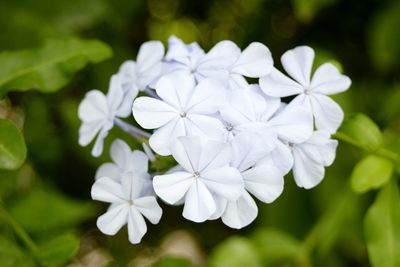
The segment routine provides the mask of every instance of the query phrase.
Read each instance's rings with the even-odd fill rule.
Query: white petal
[[[156,64],[160,63],[164,55],[164,48],[163,44],[159,41],[149,41],[142,44],[139,50],[137,58],[138,72],[141,76],[142,75],[149,71]]]
[[[96,180],[91,189],[91,195],[92,199],[104,202],[113,203],[124,202],[125,200],[121,185],[112,179],[107,177],[103,177],[97,180]]]
[[[309,138],[312,134],[313,128],[313,122],[312,115],[308,109],[302,106],[289,104],[284,109],[269,120],[268,123],[271,126],[281,139],[293,143],[299,143],[303,142]]]
[[[87,122],[82,122],[82,123],[79,129],[79,143],[81,146],[85,146],[89,144],[93,140],[104,125],[105,123],[104,121],[100,120],[101,121]]]
[[[303,86],[289,78],[279,71],[273,67],[269,75],[260,78],[259,83],[262,90],[266,95],[274,97],[285,97],[299,94],[304,91]]]
[[[127,170],[128,165],[130,164],[129,159],[130,153],[131,155],[131,150],[129,146],[122,140],[120,139],[116,139],[112,144],[110,150],[110,154],[112,159],[117,165],[121,167],[122,170]]]
[[[346,76],[341,74],[337,68],[333,64],[325,63],[318,68],[313,76],[311,83],[311,91],[316,92],[323,94],[328,95],[339,93],[345,91],[349,88],[351,84],[351,80]]]
[[[91,152],[92,156],[97,157],[101,155],[103,151],[104,141],[104,140],[107,136],[110,129],[112,128],[113,124],[111,123],[106,123],[108,124],[104,125],[97,137],[94,145]]]
[[[272,151],[271,152],[269,156],[260,161],[260,164],[264,164],[262,163],[266,161],[268,162],[272,161],[275,166],[281,171],[283,175],[285,175],[292,169],[293,165],[293,157],[290,148],[285,144],[280,141],[278,141],[274,150]]]
[[[139,125],[146,129],[153,129],[158,128],[166,124],[178,116],[179,116],[177,110],[168,104],[160,100],[154,98],[146,97],[139,97],[134,101],[133,106],[133,115],[135,119]]]
[[[208,220],[216,220],[220,218],[225,211],[227,206],[228,202],[227,200],[223,198],[218,196],[219,195],[213,195],[216,205],[216,210],[211,216]]]
[[[333,162],[335,158],[336,154],[336,149],[338,144],[337,140],[330,139],[330,135],[328,132],[319,130],[314,132],[311,138],[304,143],[300,145],[300,146],[305,153],[315,161],[319,162],[325,166],[330,166]]]
[[[302,85],[305,87],[309,87],[310,84],[311,72],[314,59],[314,50],[307,46],[300,46],[295,48],[284,53],[281,58],[282,65],[288,74]]]
[[[78,108],[78,116],[82,121],[87,122],[91,122],[96,121],[103,120],[108,117],[109,110],[106,97],[101,91],[97,90],[90,90],[85,96]]]
[[[247,81],[245,77],[240,74],[234,73],[231,72],[229,76],[229,84],[228,88],[231,90],[237,90],[246,89],[250,86]]]
[[[127,223],[127,218],[129,210],[129,208],[127,204],[126,203],[122,203],[122,204],[110,206],[109,210],[98,218],[97,221],[97,226],[102,233],[109,235],[115,235],[121,228],[123,226]]]
[[[220,107],[224,100],[224,95],[225,91],[223,85],[223,84],[211,79],[204,79],[194,88],[191,96],[186,105],[185,110],[187,113],[196,114],[212,114],[218,111]]]
[[[120,106],[121,105],[123,100],[124,94],[123,88],[121,86],[120,77],[116,74],[111,77],[109,86],[109,90],[107,94],[107,99],[108,105],[111,111],[117,111]]]
[[[184,172],[174,172],[174,173],[162,175],[158,175],[153,178],[153,183],[154,189],[157,195],[163,200],[169,204],[174,204],[182,198],[186,193],[189,189],[193,182],[194,177],[192,173]]]
[[[141,240],[147,230],[147,227],[143,217],[137,209],[133,206],[131,206],[129,210],[128,219],[128,234],[129,240],[132,244],[136,244],[140,243]]]
[[[142,191],[144,183],[144,179],[141,177],[131,173],[125,173],[121,179],[121,184],[125,197],[125,199],[129,200],[133,200],[137,199],[140,195]]]
[[[242,177],[240,173],[236,168],[228,167],[223,167],[216,169],[210,169],[201,173],[201,179],[207,187],[211,191],[220,196],[227,199],[227,200],[232,201],[236,200],[242,195],[244,190],[244,186]]]
[[[186,195],[185,199],[185,203],[183,211],[183,217],[189,220],[196,222],[202,222],[208,219],[216,210],[216,204],[214,199],[210,192],[204,184],[198,179],[196,179],[189,189]]]
[[[202,149],[202,141],[198,136],[194,136],[186,137],[188,136],[183,136],[177,138],[173,143],[172,141],[170,148],[172,155],[177,162],[187,171],[193,173],[198,170],[200,157]]]
[[[105,163],[101,165],[96,172],[95,179],[97,180],[100,178],[105,177],[110,178],[116,181],[119,181],[121,178],[120,171],[116,164],[112,163]]]
[[[221,69],[229,67],[233,65],[235,61],[239,58],[241,52],[239,47],[231,41],[225,40],[216,44],[206,55],[199,64],[198,68],[199,70],[208,69]]]
[[[314,94],[310,96],[311,104],[315,121],[316,128],[319,130],[325,130],[331,133],[335,133],[341,124],[344,118],[344,114],[340,106],[334,101],[329,97],[324,95],[318,94]]]
[[[141,174],[146,173],[147,173],[148,169],[148,162],[149,160],[147,156],[144,152],[138,150],[134,150],[134,151],[130,153],[129,160],[130,164],[128,167],[129,170],[135,173]]]
[[[152,224],[156,224],[160,221],[162,214],[162,210],[158,203],[157,202],[155,197],[151,196],[147,196],[145,197],[139,198],[134,200],[134,205],[141,214],[149,220]]]
[[[240,229],[248,225],[256,219],[258,213],[258,209],[256,204],[252,197],[245,191],[244,193],[237,201],[229,202],[223,215],[222,214],[222,219],[223,223],[232,228]]]
[[[157,83],[156,88],[157,95],[165,102],[176,109],[180,112],[185,111],[184,109],[190,98],[193,92],[195,84],[193,79],[191,76],[183,74],[182,72],[176,72],[171,74],[163,76]]]
[[[187,131],[186,135],[196,135],[201,137],[205,139],[219,140],[223,140],[223,137],[225,133],[225,128],[222,122],[216,118],[211,116],[196,114],[188,114],[185,123]]]
[[[264,76],[268,74],[271,70],[273,66],[273,60],[271,54],[269,50],[266,46],[262,44],[257,42],[252,42],[247,48],[243,50],[239,58],[235,63],[232,69],[233,72],[241,74],[248,77],[255,78]]]
[[[183,121],[180,117],[173,120],[168,123],[160,128],[154,131],[153,135],[150,137],[149,142],[150,145],[153,150],[160,155],[166,156],[171,154],[170,147],[171,142],[173,142],[177,137],[181,136],[185,136],[186,134],[185,126]]]
[[[230,165],[236,168],[241,172],[246,170],[252,166],[262,158],[266,156],[270,152],[274,149],[278,141],[276,136],[268,127],[264,128],[260,127],[252,130],[246,131],[235,136],[231,143],[233,151],[234,158]],[[254,131],[259,128],[259,131]]]
[[[203,172],[217,168],[224,167],[228,166],[232,158],[232,154],[231,147],[227,144],[222,142],[214,141],[209,140],[203,145],[199,161],[198,170],[199,172]]]
[[[293,170],[293,174],[296,184],[300,187],[307,189],[314,187],[321,182],[324,176],[325,171],[322,163],[318,162],[311,158],[306,154],[304,150],[295,146],[292,151],[293,151],[294,163]]]
[[[284,181],[282,173],[278,168],[271,164],[264,164],[262,165],[258,165],[242,173],[244,180],[245,184],[245,188],[252,194],[261,201],[266,203],[270,203],[280,196],[283,190],[284,185]]]

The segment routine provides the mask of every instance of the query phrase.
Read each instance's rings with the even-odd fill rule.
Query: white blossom
[[[128,114],[130,113],[133,101],[136,97],[139,91],[143,91],[162,74],[162,61],[164,54],[164,45],[159,41],[149,41],[142,44],[137,55],[136,61],[130,60],[125,61],[120,67],[118,74],[120,77],[121,86],[124,92],[124,110],[128,110]]]
[[[328,132],[320,130],[314,132],[312,136],[306,142],[292,146],[292,150],[294,161],[293,174],[296,184],[300,187],[308,189],[314,187],[321,182],[324,177],[325,171],[325,167],[330,166],[334,161],[336,153],[336,149],[338,144],[337,140],[331,140]]]
[[[224,97],[224,91],[220,84],[214,80],[206,79],[195,86],[192,80],[186,75],[169,75],[160,79],[156,87],[156,91],[160,99],[145,97],[140,97],[135,100],[133,107],[133,114],[137,122],[145,129],[157,129],[150,138],[149,143],[153,150],[161,155],[170,155],[169,145],[176,137],[190,135],[197,135],[206,138],[219,140],[223,138],[224,130],[223,124],[219,120],[213,116],[219,110],[219,106]]]
[[[107,177],[103,177],[97,180],[94,184],[91,191],[92,198],[99,201],[106,202],[111,204],[107,212],[98,218],[97,225],[101,232],[108,235],[115,235],[126,223],[128,226],[129,241],[134,244],[140,243],[141,240],[147,230],[147,226],[143,217],[146,217],[151,223],[156,224],[158,223],[162,215],[162,211],[154,196],[141,196],[142,186],[141,181],[132,175],[127,175],[118,182],[113,179]]]
[[[137,150],[132,151],[130,148],[123,140],[117,139],[112,143],[110,151],[110,155],[113,162],[105,163],[101,165],[98,169],[96,173],[96,180],[102,177],[107,177],[119,182],[121,181],[121,177],[124,177],[128,175],[134,175],[136,179],[140,179],[143,184],[143,190],[142,194],[148,194],[152,192],[152,181],[150,176],[148,172],[148,158],[144,152]]]
[[[210,218],[217,208],[214,195],[233,201],[237,200],[243,193],[243,180],[238,170],[229,166],[232,156],[230,146],[224,143],[215,141],[209,141],[205,142],[200,138],[196,136],[178,137],[176,141],[171,144],[171,152],[176,161],[181,165],[184,170],[162,175],[155,176],[153,180],[154,189],[157,195],[166,202],[170,204],[175,204],[183,198],[185,199],[183,213],[184,217],[195,222],[202,222]]]
[[[78,116],[82,122],[79,131],[79,144],[85,146],[92,142],[93,139],[97,136],[95,143],[92,150],[92,155],[96,157],[100,156],[103,150],[103,144],[104,140],[114,125],[114,119],[117,117],[123,117],[126,115],[125,111],[120,109],[123,99],[123,92],[120,86],[118,75],[113,75],[111,79],[108,93],[105,96],[100,90],[92,90],[87,93],[78,108]]]
[[[240,171],[244,181],[245,191],[241,197],[234,201],[225,201],[225,207],[221,216],[222,222],[232,228],[240,229],[248,225],[257,217],[258,211],[257,205],[251,195],[265,203],[271,203],[282,193],[284,184],[283,175],[281,171],[272,164],[268,163],[256,164],[269,151],[257,145],[252,135],[241,135],[232,142],[234,159],[230,165],[236,168]],[[220,201],[224,202],[221,198]]]
[[[273,66],[273,62],[271,54],[268,48],[262,44],[257,42],[251,43],[242,53],[238,46],[231,41],[225,40],[218,43],[207,53],[196,43],[192,43],[187,45],[173,35],[169,40],[169,47],[165,58],[170,72],[181,72],[187,75],[192,76],[195,81],[198,82],[206,78],[212,78],[218,80],[232,88],[239,89],[245,88],[249,85],[243,76],[254,78],[258,78],[269,74]]]
[[[276,97],[282,97],[298,95],[293,101],[311,109],[314,116],[317,129],[325,130],[331,133],[336,132],[343,119],[343,112],[339,105],[328,96],[334,94],[342,92],[348,89],[351,83],[350,79],[346,76],[342,75],[336,67],[330,63],[326,63],[320,66],[315,72],[311,79],[311,72],[314,59],[314,52],[312,48],[305,46],[300,46],[288,51],[282,55],[281,60],[283,67],[293,80],[289,78],[276,69],[273,69],[270,75],[260,78],[260,85],[263,91],[268,95]]]

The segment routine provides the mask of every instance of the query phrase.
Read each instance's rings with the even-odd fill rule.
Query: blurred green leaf
[[[382,143],[382,134],[379,128],[369,117],[365,115],[360,113],[355,113],[357,114],[352,114],[346,117],[344,121],[337,134],[345,138],[351,143],[358,144],[364,147],[369,150],[374,150],[378,148]]]
[[[335,4],[338,0],[292,0],[292,3],[295,14],[298,19],[303,22],[306,23],[310,22],[318,12],[321,9],[328,6]]]
[[[66,234],[54,238],[50,240],[39,246],[39,250],[36,254],[36,258],[41,265],[46,266],[60,266],[68,262],[76,253],[79,247],[79,239],[75,236],[71,234]]]
[[[276,229],[259,229],[253,234],[251,238],[256,249],[261,256],[265,264],[269,264],[276,261],[292,261],[301,258],[301,244],[298,240],[286,233]]]
[[[376,15],[371,26],[369,46],[370,46],[370,54],[374,62],[379,67],[384,70],[388,70],[399,64],[400,58],[400,39],[398,38],[400,35],[400,1],[391,1],[389,5],[378,13]]]
[[[23,228],[29,232],[43,235],[44,233],[63,228],[73,227],[89,217],[93,214],[91,204],[71,199],[49,188],[44,189],[35,189],[25,197],[19,198],[10,208],[10,212],[15,220],[19,222]]]
[[[16,127],[13,123],[7,120],[0,119],[0,169],[6,169],[11,170],[19,168],[24,162],[27,154],[25,142],[22,134]]]
[[[233,236],[223,242],[216,247],[212,253],[211,257],[209,261],[211,266],[216,267],[244,267],[242,266],[251,267],[261,267],[262,265],[260,255],[258,254],[256,246],[248,239],[243,237]]]
[[[27,253],[20,248],[12,241],[3,236],[0,236],[0,266],[5,267],[31,267],[35,266],[33,261],[27,254]]]
[[[377,267],[395,267],[400,266],[400,201],[397,183],[394,181],[381,189],[373,205],[369,208],[364,221],[364,229],[369,258],[372,266]]]
[[[351,177],[351,184],[352,188],[355,192],[362,193],[366,192],[370,190],[379,188],[389,181],[392,175],[393,171],[393,164],[388,160],[374,155],[370,155],[361,160],[354,168]]]
[[[193,265],[190,260],[183,258],[171,257],[169,258],[165,258],[161,259],[152,265],[152,267],[192,267]]]
[[[82,40],[72,38],[68,39],[52,40],[47,41],[43,47],[29,50],[4,52],[0,53],[0,89],[0,96],[10,91],[25,91],[31,89],[36,89],[45,92],[52,92],[57,90],[67,84],[69,80],[75,72],[83,68],[86,64],[99,62],[108,58],[112,55],[111,49],[105,44],[96,40]]]

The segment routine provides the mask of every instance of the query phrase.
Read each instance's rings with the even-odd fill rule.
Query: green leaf
[[[13,123],[7,120],[0,119],[0,169],[6,169],[11,170],[19,168],[24,162],[26,157],[27,152],[25,142],[22,134],[16,127]]]
[[[292,262],[302,258],[301,252],[301,244],[298,240],[286,233],[276,229],[258,229],[252,236],[252,240],[255,247],[258,252],[262,257],[264,264],[269,264],[273,262],[280,261],[288,261]]]
[[[5,267],[31,267],[35,266],[33,260],[29,257],[25,251],[24,251],[19,247],[12,241],[3,236],[0,236],[0,266]]]
[[[339,132],[335,134],[339,136],[343,139],[347,139],[351,143],[364,147],[369,150],[374,150],[378,148],[382,143],[382,134],[379,128],[370,118],[363,114],[358,113],[356,114],[352,114],[346,117],[339,131]]]
[[[10,91],[25,91],[31,89],[36,89],[42,92],[52,92],[57,90],[66,85],[74,73],[82,68],[89,63],[96,63],[109,58],[112,54],[111,49],[105,44],[96,40],[62,39],[58,40],[48,40],[43,47],[35,49],[19,51],[12,51],[0,53],[0,96]]]
[[[370,54],[375,64],[383,70],[389,70],[399,64],[400,58],[400,42],[398,36],[400,36],[400,16],[399,17],[400,9],[400,1],[393,1],[388,6],[377,13],[373,21],[371,29],[368,31],[370,34]]]
[[[190,260],[183,258],[171,257],[169,258],[165,258],[161,259],[152,265],[152,267],[192,267],[193,265]]]
[[[307,23],[311,21],[318,12],[321,9],[328,6],[335,4],[338,0],[292,0],[293,7],[296,17],[301,21]]]
[[[79,239],[75,236],[71,234],[65,234],[52,239],[39,246],[39,250],[36,254],[36,259],[44,266],[58,266],[66,264],[72,257],[74,257],[79,247]]]
[[[370,261],[372,266],[377,267],[396,267],[400,266],[400,201],[398,188],[396,182],[394,181],[382,188],[373,204],[369,209],[364,220],[364,232]]]
[[[47,188],[45,189],[35,189],[30,194],[25,197],[18,199],[16,203],[10,207],[10,212],[15,220],[19,222],[22,227],[30,233],[43,235],[44,234],[56,230],[63,229],[67,229],[76,225],[93,215],[91,203],[88,203],[71,199],[59,193],[53,189]]]
[[[374,155],[370,155],[361,160],[354,168],[351,177],[351,184],[352,188],[355,192],[362,193],[370,190],[379,188],[389,181],[392,175],[393,171],[393,164],[388,160]]]
[[[210,259],[210,265],[216,267],[244,267],[242,266],[251,267],[262,267],[260,255],[257,252],[256,246],[252,244],[251,240],[241,237],[235,236],[226,240],[217,246],[213,252]]]

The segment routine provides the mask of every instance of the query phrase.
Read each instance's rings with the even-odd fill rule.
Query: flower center
[[[127,201],[129,206],[132,206],[134,204],[133,201],[134,200],[129,200]]]
[[[198,178],[200,177],[200,173],[197,171],[196,170],[193,174],[193,177]]]
[[[179,114],[181,118],[185,118],[187,114],[184,112],[182,112]]]
[[[231,124],[227,124],[225,128],[226,128],[226,130],[230,132],[231,131],[233,130],[233,125]]]

